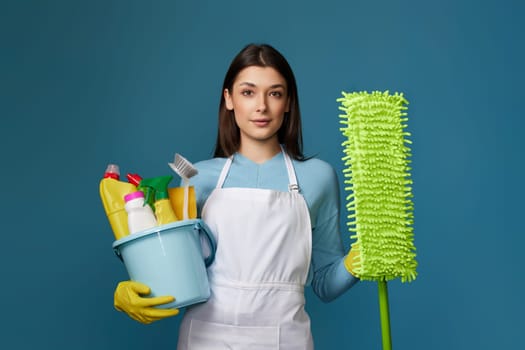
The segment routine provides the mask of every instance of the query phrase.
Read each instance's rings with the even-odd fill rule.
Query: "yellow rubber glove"
[[[360,277],[356,271],[360,266],[360,251],[358,243],[354,243],[351,248],[344,260],[344,263],[346,270],[356,277]]]
[[[156,306],[172,302],[176,299],[172,296],[150,297],[143,297],[140,295],[148,295],[151,291],[149,287],[142,283],[134,281],[122,281],[117,286],[114,296],[114,305],[117,310],[122,311],[135,320],[144,324],[148,324],[161,319],[177,315],[180,311],[177,309],[165,309],[153,308]]]

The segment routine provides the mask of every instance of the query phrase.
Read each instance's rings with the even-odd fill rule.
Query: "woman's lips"
[[[268,119],[256,119],[258,120],[253,120],[252,123],[259,127],[263,127],[268,125],[270,122],[270,120]]]

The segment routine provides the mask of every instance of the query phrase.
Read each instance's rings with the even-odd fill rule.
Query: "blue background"
[[[0,347],[6,349],[113,349],[176,348],[179,317],[144,326],[113,310],[113,292],[117,282],[128,276],[111,249],[113,237],[99,199],[98,184],[108,162],[119,163],[122,173],[137,172],[145,177],[172,174],[166,164],[177,151],[192,161],[210,158],[216,134],[216,115],[223,76],[232,57],[248,42],[268,42],[283,52],[296,72],[304,121],[305,151],[317,155],[342,171],[337,97],[344,91],[385,90],[403,92],[409,101],[409,128],[412,133],[416,244],[419,264],[417,281],[406,285],[396,280],[389,283],[393,345],[395,349],[519,349],[525,305],[521,296],[525,285],[522,248],[525,243],[523,225],[523,142],[524,4],[518,1],[386,1],[173,1],[1,1],[0,6],[0,93],[2,182],[0,263],[2,320]],[[377,349],[381,347],[376,283],[364,281],[332,303],[323,304],[308,290],[308,304],[317,349]],[[350,244],[347,232],[342,232],[346,245]]]

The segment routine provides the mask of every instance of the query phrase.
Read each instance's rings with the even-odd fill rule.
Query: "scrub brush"
[[[340,129],[346,139],[342,144],[345,155],[342,159],[345,166],[343,171],[345,188],[349,193],[347,197],[348,225],[351,236],[355,241],[351,246],[357,252],[355,274],[362,280],[378,281],[378,287],[383,345],[383,349],[391,349],[387,281],[398,278],[403,282],[413,281],[416,277],[415,247],[413,243],[413,222],[412,181],[410,177],[410,141],[405,138],[411,134],[405,131],[407,125],[406,111],[408,102],[401,93],[394,93],[374,91],[370,93],[366,92],[342,93],[343,97],[336,100],[342,105],[338,108],[346,114],[340,116],[343,125]]]
[[[189,193],[189,179],[197,174],[198,170],[194,167],[192,163],[182,156],[176,152],[174,159],[174,163],[167,163],[183,180],[184,193],[183,212],[183,220],[187,220],[189,217],[188,211]]]

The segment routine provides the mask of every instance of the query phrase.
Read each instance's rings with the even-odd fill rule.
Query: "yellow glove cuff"
[[[358,272],[361,265],[360,263],[360,259],[359,246],[355,243],[347,255],[344,260],[344,265],[347,271],[356,277],[360,277],[359,276]]]

